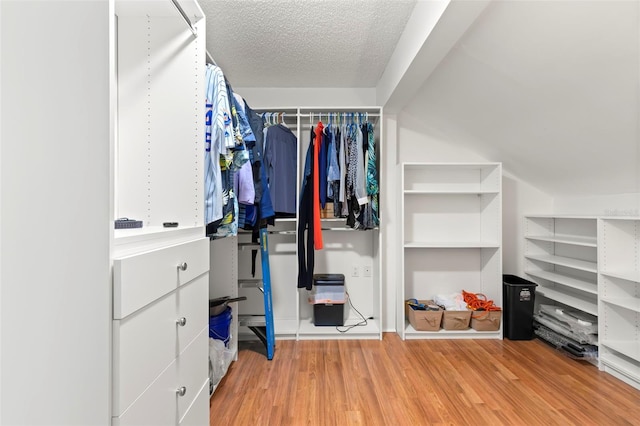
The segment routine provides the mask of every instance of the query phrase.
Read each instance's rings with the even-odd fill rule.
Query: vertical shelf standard
[[[206,424],[209,418],[207,403],[209,395],[208,349],[209,243],[205,236],[203,187],[204,183],[204,131],[205,17],[196,0],[164,1],[117,0],[113,3],[115,16],[110,39],[112,57],[110,78],[113,121],[113,219],[125,217],[141,221],[142,228],[114,230],[111,248],[113,271],[112,363],[112,425],[163,424]],[[176,227],[163,227],[164,222],[178,222]]]
[[[600,368],[640,390],[640,218],[617,217],[599,219],[598,238],[600,248],[598,257],[599,271],[599,337],[600,341],[599,350]]]

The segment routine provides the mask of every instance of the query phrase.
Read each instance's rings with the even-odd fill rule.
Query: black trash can
[[[533,323],[533,317],[535,298],[535,289],[537,284],[522,278],[512,275],[505,274],[503,277],[503,299],[504,321],[504,336],[511,340],[530,340],[534,338]]]

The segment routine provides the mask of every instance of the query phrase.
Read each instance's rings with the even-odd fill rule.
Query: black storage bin
[[[344,316],[345,312],[344,308],[345,296],[344,286],[345,278],[344,274],[315,274],[313,279],[314,283],[314,298],[316,298],[316,302],[313,307],[313,318],[315,326],[343,326],[345,321]]]
[[[317,304],[314,304],[314,326],[343,326],[345,321],[344,316],[344,303],[328,304],[321,303]]]
[[[530,340],[534,338],[533,322],[533,318],[535,298],[535,289],[537,284],[522,278],[512,275],[505,274],[503,277],[503,300],[504,322],[504,336],[511,340]]]

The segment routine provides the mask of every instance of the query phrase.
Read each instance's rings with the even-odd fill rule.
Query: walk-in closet
[[[241,0],[0,0],[0,426],[73,425],[125,426],[306,425],[637,424],[640,411],[640,1],[360,0]]]

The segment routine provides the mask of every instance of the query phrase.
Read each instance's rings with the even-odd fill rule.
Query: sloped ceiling
[[[488,4],[435,69],[413,89],[398,117],[413,118],[410,123],[423,123],[422,134],[474,151],[493,161],[502,161],[506,170],[553,196],[640,193],[640,2],[635,0],[566,0],[504,1],[494,0]],[[417,0],[241,0],[235,1],[199,0],[207,16],[207,47],[235,87],[362,87],[375,88],[416,5]],[[453,1],[447,10],[461,10],[475,2]],[[450,16],[445,26],[460,21]]]
[[[440,64],[402,112],[426,123],[423,131],[437,133],[440,139],[472,149],[495,161],[502,161],[507,170],[554,196],[628,193],[640,191],[639,173],[640,25],[639,2],[633,1],[493,1]]]
[[[201,6],[207,17],[207,49],[235,87],[375,87],[412,12],[416,0],[199,0]]]

